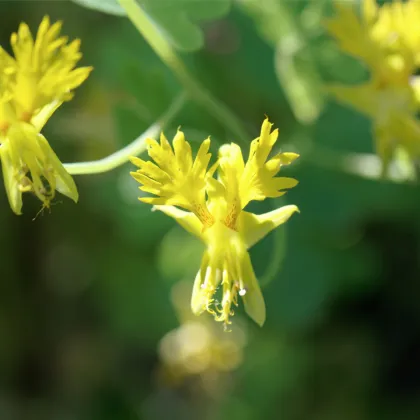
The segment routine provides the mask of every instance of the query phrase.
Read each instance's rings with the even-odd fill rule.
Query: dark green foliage
[[[107,174],[75,177],[80,193],[79,205],[63,199],[32,222],[40,206],[36,200],[25,196],[24,215],[18,218],[9,209],[4,191],[0,195],[0,419],[51,420],[217,419],[348,420],[416,420],[420,418],[420,311],[418,303],[420,299],[420,189],[417,185],[370,181],[337,171],[324,151],[369,153],[373,151],[369,120],[326,99],[317,119],[304,127],[294,115],[286,89],[275,73],[275,42],[270,41],[261,30],[262,21],[249,10],[237,5],[226,18],[204,25],[205,42],[190,44],[188,49],[203,48],[186,59],[195,76],[238,114],[253,139],[266,113],[280,130],[280,148],[300,152],[302,158],[284,172],[301,183],[275,204],[294,203],[302,210],[285,227],[284,265],[263,291],[267,306],[267,321],[262,330],[246,320],[248,339],[244,363],[234,374],[221,380],[221,393],[208,396],[194,377],[175,387],[158,379],[159,340],[179,324],[170,297],[172,285],[180,279],[193,282],[201,254],[193,238],[185,235],[172,221],[137,200],[137,183],[130,177],[131,163]],[[70,2],[1,2],[1,44],[6,47],[10,34],[23,19],[34,29],[44,14],[64,21],[64,34],[82,38],[83,62],[96,68],[71,103],[65,104],[49,122],[44,133],[64,163],[100,158],[129,143],[163,113],[180,90],[179,84],[125,19],[91,11]],[[304,58],[293,56],[295,66],[303,66],[309,56],[316,73],[308,76],[307,69],[300,69],[306,84],[313,80],[354,82],[366,76],[359,64],[340,54],[318,26],[318,32],[305,32]],[[198,105],[190,102],[166,131],[170,138],[180,124],[193,144],[210,135],[216,144],[236,140],[226,137],[226,130]],[[251,253],[257,275],[262,277],[271,259],[280,257],[273,249],[273,234],[259,243]],[[186,27],[183,34],[175,24],[170,37],[181,46],[198,27]],[[293,4],[289,13],[298,22],[307,2],[280,2]],[[220,2],[210,17],[219,17],[227,2]],[[270,210],[268,203],[256,203],[256,213]],[[150,13],[161,13],[150,1]],[[200,21],[201,15],[190,15],[193,22]],[[195,6],[183,0],[185,7]]]

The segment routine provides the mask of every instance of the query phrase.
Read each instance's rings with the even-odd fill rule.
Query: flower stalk
[[[180,111],[187,101],[185,93],[181,93],[174,101],[164,115],[147,129],[147,130],[125,147],[106,157],[98,160],[93,161],[70,163],[66,163],[63,165],[69,174],[74,175],[82,175],[103,173],[114,169],[129,161],[130,157],[139,155],[146,151],[146,139],[150,137],[154,137],[158,135],[160,131],[164,129],[170,122]]]
[[[197,80],[194,77],[189,71],[181,59],[176,53],[161,31],[151,20],[139,4],[134,0],[119,0],[119,2],[126,12],[129,18],[133,24],[163,62],[169,67],[191,97],[194,100],[201,105],[222,124],[225,126],[238,142],[246,142],[247,134],[241,123],[235,115],[227,106],[212,95],[210,91]]]

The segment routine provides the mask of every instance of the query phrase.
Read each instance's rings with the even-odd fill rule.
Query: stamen
[[[222,285],[229,284],[229,278],[227,269],[225,269],[223,270],[222,279]]]
[[[206,270],[205,277],[203,284],[201,286],[202,289],[206,289],[209,285],[211,281],[211,276],[212,270],[210,266],[208,266]]]

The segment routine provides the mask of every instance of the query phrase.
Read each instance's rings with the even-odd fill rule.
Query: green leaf
[[[322,111],[324,99],[322,89],[323,82],[309,43],[310,34],[301,20],[302,13],[295,11],[293,2],[285,2],[281,0],[261,0],[257,2],[241,2],[242,7],[253,18],[262,37],[275,48],[275,69],[278,80],[298,121],[304,124],[309,124],[316,120]]]
[[[113,15],[122,16],[126,15],[125,10],[119,5],[118,0],[71,0],[78,4],[87,8],[96,10]]]
[[[188,51],[194,51],[198,50],[204,46],[204,36],[202,30],[199,25],[201,22],[220,18],[226,15],[229,11],[231,4],[231,0],[137,0],[138,5],[147,13],[149,17],[159,28],[165,35],[172,45],[181,50]],[[126,15],[124,10],[117,0],[72,0],[85,7],[120,16]]]
[[[170,1],[144,0],[137,1],[141,5],[151,18],[160,28],[164,32],[168,39],[176,48],[187,51],[194,51],[203,47],[204,43],[204,36],[201,29],[197,23],[200,22],[220,18],[226,15],[230,8],[231,0],[174,0]]]
[[[291,54],[288,50],[289,40],[285,42],[279,41],[275,54],[275,68],[278,79],[289,101],[289,103],[297,119],[303,123],[310,123],[317,119],[321,112],[323,105],[323,101],[322,82],[310,57],[303,51],[293,51]]]
[[[178,281],[183,278],[188,279],[192,282],[200,266],[200,263],[204,248],[203,244],[196,238],[178,226],[176,226],[167,233],[161,242],[158,257],[158,264],[160,273],[167,279],[173,281]]]

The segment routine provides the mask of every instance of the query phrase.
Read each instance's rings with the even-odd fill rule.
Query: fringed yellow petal
[[[185,173],[189,171],[192,167],[193,163],[191,147],[189,143],[185,139],[184,133],[182,131],[178,130],[173,140],[173,144],[175,155],[176,160],[179,170]]]
[[[163,133],[159,143],[152,139],[147,139],[148,153],[155,163],[144,161],[138,158],[133,158],[132,162],[140,169],[131,173],[134,178],[155,194],[158,198],[141,198],[141,201],[151,203],[163,205],[176,205],[192,212],[205,224],[211,225],[212,219],[208,212],[205,200],[207,169],[211,155],[208,151],[210,146],[210,139],[205,140],[201,145],[194,162],[192,156],[191,147],[185,139],[183,131],[178,130],[173,140],[173,150]]]
[[[243,209],[251,200],[263,200],[269,197],[277,197],[282,195],[282,190],[294,187],[298,183],[287,178],[276,178],[275,176],[283,165],[287,165],[297,158],[298,154],[279,154],[267,162],[267,159],[278,137],[278,130],[271,131],[272,124],[266,118],[262,124],[260,136],[251,143],[250,153],[243,172],[239,185],[240,207]]]
[[[45,16],[39,27],[34,41],[28,26],[24,22],[20,25],[18,31],[11,36],[11,44],[15,57],[16,62],[14,71],[13,88],[14,102],[18,117],[28,122],[52,102],[61,102],[71,99],[72,95],[71,91],[80,85],[88,76],[92,67],[74,68],[81,57],[80,48],[80,40],[76,40],[67,45],[67,37],[59,37],[61,21],[51,25],[49,18]]]
[[[325,21],[324,25],[328,32],[335,37],[338,42],[341,49],[347,53],[356,57],[368,60],[377,59],[380,54],[379,50],[372,48],[372,43],[369,34],[369,28],[363,25],[354,8],[351,4],[346,4],[345,2],[335,1],[334,3],[335,15]],[[375,56],[371,57],[372,53]]]
[[[222,199],[226,202],[226,206],[230,208],[234,208],[234,213],[232,220],[227,222],[227,226],[234,226],[237,214],[241,211],[240,192],[240,187],[245,165],[240,147],[232,142],[231,144],[223,145],[219,151],[219,171],[220,181],[212,180],[208,180],[209,190],[209,194],[213,201]]]
[[[292,188],[297,184],[296,180],[289,178],[275,178],[281,167],[294,161],[299,155],[295,153],[279,153],[271,159],[267,160],[276,142],[278,135],[278,130],[271,131],[272,124],[266,118],[262,124],[260,136],[251,143],[248,160],[245,165],[240,147],[234,143],[221,146],[219,153],[219,167],[220,181],[208,180],[208,192],[211,202],[211,211],[215,207],[221,210],[216,217],[224,219],[225,225],[236,230],[236,220],[241,210],[252,200],[263,200],[269,197],[273,198],[282,196],[286,189]],[[221,199],[225,202],[224,209],[218,204]]]

